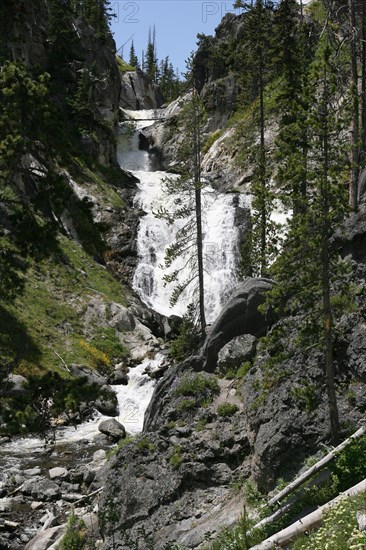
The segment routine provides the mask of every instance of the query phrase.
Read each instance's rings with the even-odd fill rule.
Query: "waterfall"
[[[123,123],[121,130],[121,138],[118,149],[118,160],[123,168],[131,170],[138,179],[138,191],[135,198],[135,204],[145,212],[140,221],[137,239],[138,262],[133,281],[133,287],[145,303],[156,311],[167,316],[174,314],[183,316],[189,304],[195,301],[195,284],[189,285],[180,298],[177,304],[171,307],[170,298],[176,283],[165,283],[163,277],[166,271],[163,267],[166,249],[175,242],[177,233],[185,222],[179,219],[172,225],[168,225],[166,221],[158,218],[154,214],[161,206],[173,213],[177,207],[175,201],[177,197],[167,194],[163,181],[167,178],[176,178],[176,175],[161,171],[152,171],[149,165],[148,152],[138,149],[140,132],[144,127],[152,125],[159,116],[159,111],[146,111],[124,111],[134,120],[135,129],[131,133],[131,122]],[[212,324],[237,283],[237,265],[238,257],[237,248],[239,233],[235,223],[235,195],[216,192],[207,184],[202,191],[203,230],[204,236],[205,302],[207,321]],[[191,264],[186,257],[180,257],[174,261],[169,271],[179,270],[178,282],[182,283],[191,276]]]

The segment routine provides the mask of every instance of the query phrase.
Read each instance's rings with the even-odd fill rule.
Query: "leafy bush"
[[[170,349],[170,354],[173,359],[179,362],[183,360],[193,353],[193,352],[197,347],[200,341],[199,331],[193,321],[192,317],[189,313],[183,316],[181,323],[178,330],[178,336],[171,342]]]
[[[366,533],[359,530],[356,518],[356,514],[357,510],[364,509],[366,502],[365,495],[359,497],[341,500],[339,504],[329,510],[324,517],[322,526],[317,530],[308,536],[299,538],[293,546],[294,550],[324,550],[363,550],[366,546]]]
[[[292,396],[298,401],[301,407],[305,409],[305,411],[310,412],[316,409],[319,401],[319,398],[316,391],[316,386],[305,379],[301,379],[301,386],[294,387],[291,391]]]
[[[84,521],[79,518],[73,513],[72,513],[69,518],[67,526],[67,530],[59,546],[60,550],[82,550],[85,548],[86,536],[86,527]]]
[[[216,377],[207,373],[199,372],[201,373],[194,373],[190,372],[184,374],[180,380],[174,391],[175,395],[192,396],[201,397],[207,394],[214,393],[219,391],[219,386]]]
[[[174,449],[169,458],[169,461],[171,465],[174,469],[178,469],[182,463],[183,462],[182,453],[182,447],[179,445],[175,445]]]
[[[188,411],[194,410],[197,406],[197,402],[195,398],[183,398],[179,403],[177,407],[177,411],[179,412]]]
[[[243,363],[242,364],[239,368],[236,374],[236,378],[239,379],[244,378],[244,376],[248,373],[252,366],[251,362],[248,361]]]
[[[217,409],[217,413],[219,416],[226,417],[230,417],[235,414],[238,410],[238,406],[236,404],[230,403],[226,403],[219,405]]]

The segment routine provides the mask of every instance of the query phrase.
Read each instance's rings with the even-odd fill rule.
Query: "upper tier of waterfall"
[[[152,124],[162,116],[159,110],[143,111],[124,111],[130,120],[121,126],[121,137],[118,149],[118,159],[122,167],[131,170],[139,180],[135,203],[147,214],[141,218],[138,232],[137,245],[139,261],[134,275],[133,286],[144,302],[158,312],[168,316],[172,314],[183,315],[188,305],[196,300],[196,281],[189,284],[181,296],[177,304],[171,307],[170,298],[176,283],[166,283],[162,277],[168,272],[164,268],[164,259],[167,248],[175,242],[177,234],[185,220],[177,220],[171,225],[154,215],[162,207],[173,213],[177,208],[178,195],[171,195],[165,190],[164,179],[178,177],[161,171],[151,171],[148,152],[140,148],[141,139],[140,134],[143,128]],[[237,283],[238,251],[239,232],[235,224],[235,211],[237,203],[234,199],[235,195],[215,192],[208,184],[202,191],[205,283],[205,305],[207,322],[213,322]],[[194,261],[188,256],[181,255],[169,268],[169,272],[178,271],[178,283],[182,284],[193,277]],[[133,123],[134,130],[130,131]]]

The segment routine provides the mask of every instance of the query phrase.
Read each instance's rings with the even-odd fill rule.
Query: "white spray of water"
[[[178,271],[178,282],[166,283],[162,278],[167,272],[163,267],[166,250],[176,241],[177,233],[185,222],[179,219],[172,225],[154,215],[161,207],[173,213],[177,207],[175,202],[179,195],[168,195],[164,185],[165,178],[175,178],[175,175],[160,171],[150,172],[147,151],[138,150],[139,134],[141,129],[152,124],[159,115],[157,111],[125,111],[131,119],[135,119],[135,133],[124,136],[119,145],[118,159],[122,167],[131,169],[139,181],[135,202],[146,214],[140,220],[137,243],[139,262],[134,275],[133,286],[144,302],[158,312],[168,316],[174,314],[180,315],[184,314],[189,304],[195,301],[196,283],[192,282],[183,293],[177,304],[172,307],[169,301],[176,283],[182,283],[192,277],[192,263],[187,256],[181,256],[174,261],[168,272]],[[239,235],[235,222],[235,208],[233,195],[214,192],[208,185],[202,191],[204,247],[205,291],[206,317],[209,322],[213,322],[237,283],[237,264],[238,254],[236,249]]]

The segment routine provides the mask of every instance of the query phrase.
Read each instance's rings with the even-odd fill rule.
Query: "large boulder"
[[[265,300],[265,293],[273,288],[274,282],[268,279],[263,278],[259,279],[252,278],[248,278],[239,284],[212,327],[206,339],[202,352],[204,362],[202,367],[209,372],[213,372],[217,366],[218,354],[225,344],[237,336],[247,334],[257,337],[263,336],[274,321],[274,314],[272,313],[267,316],[260,312],[258,308]]]
[[[55,482],[48,479],[37,476],[25,481],[22,486],[20,490],[23,495],[29,496],[36,500],[41,501],[48,501],[57,500],[60,496],[60,489],[59,485]]]
[[[108,437],[111,441],[116,442],[126,437],[126,431],[123,425],[118,422],[117,420],[113,419],[110,419],[103,421],[99,424],[98,429],[99,431]]]
[[[118,401],[117,397],[115,393],[109,385],[105,385],[101,387],[101,391],[100,395],[94,404],[96,409],[103,414],[107,416],[113,416],[111,417],[117,416],[118,412]]]

